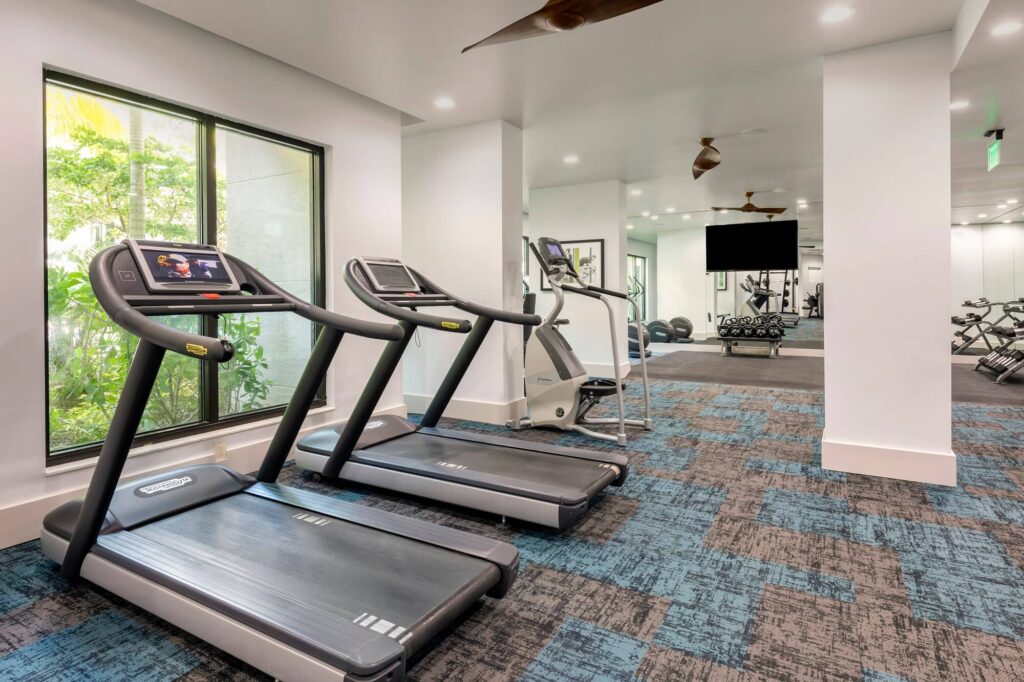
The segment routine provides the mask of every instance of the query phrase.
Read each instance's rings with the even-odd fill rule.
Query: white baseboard
[[[32,540],[39,537],[44,516],[55,508],[68,501],[84,495],[87,486],[79,486],[11,504],[0,508],[0,549]],[[165,461],[133,471],[130,479],[147,476],[182,467],[218,461],[238,471],[249,472],[258,469],[273,435],[263,436],[248,442],[233,444],[224,449],[224,458],[219,460],[213,451],[213,442],[220,438],[218,432],[213,432],[209,434],[210,452],[196,457],[183,457],[172,462]],[[302,429],[299,438],[319,429],[331,427],[346,420],[340,419],[318,423]],[[375,414],[396,414],[404,416],[406,412],[405,405],[399,404],[375,411]],[[260,426],[254,426],[252,430],[261,430]],[[95,467],[95,462],[88,467]]]
[[[829,440],[826,432],[822,442],[822,468],[830,470],[955,487],[957,483],[956,453],[918,451]]]
[[[475,421],[498,425],[504,425],[510,420],[515,420],[526,415],[526,405],[525,398],[519,398],[506,403],[455,399],[451,400],[444,413],[445,417]],[[409,413],[423,413],[432,399],[432,395],[408,394],[404,396]]]

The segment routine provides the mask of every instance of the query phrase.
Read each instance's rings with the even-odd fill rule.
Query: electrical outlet
[[[226,445],[222,442],[215,442],[214,453],[214,461],[219,463],[226,461],[227,457],[227,450]]]

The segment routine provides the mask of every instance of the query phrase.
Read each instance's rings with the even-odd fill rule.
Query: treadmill
[[[388,343],[346,424],[316,432],[298,441],[296,463],[322,479],[344,479],[559,529],[576,525],[608,485],[622,485],[628,473],[628,459],[620,454],[585,450],[441,428],[436,426],[494,322],[533,326],[540,324],[540,316],[489,308],[454,296],[399,260],[382,258],[355,258],[345,266],[345,281],[358,298],[375,310],[399,321],[403,336]],[[419,423],[394,415],[373,417],[373,412],[412,338],[419,327],[468,335]],[[419,308],[452,307],[477,317],[474,322],[422,313]]]
[[[243,262],[211,246],[130,240],[100,252],[90,264],[90,280],[99,303],[116,323],[140,340],[85,498],[65,504],[46,516],[41,536],[43,550],[70,580],[84,578],[281,680],[354,680],[362,682],[397,682],[404,679],[408,661],[422,652],[482,596],[503,597],[517,574],[518,551],[509,544],[274,483],[323,377],[316,371],[318,359],[333,357],[345,332],[374,339],[401,340],[404,331],[394,325],[369,323],[337,315],[298,299]],[[230,341],[181,331],[155,321],[152,316],[192,314],[261,313],[291,311],[323,327],[312,354],[255,478],[216,464],[196,465],[117,485],[166,350],[213,363],[229,362],[235,351]]]

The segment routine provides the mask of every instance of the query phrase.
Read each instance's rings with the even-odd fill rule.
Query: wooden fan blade
[[[767,214],[778,215],[783,213],[788,209],[784,208],[756,208],[755,212]]]
[[[694,179],[697,179],[705,173],[720,165],[721,161],[721,153],[715,148],[709,145],[703,148],[696,158],[693,164],[693,173]]]
[[[511,24],[478,42],[463,49],[463,53],[478,47],[521,40],[551,33],[573,30],[587,24],[597,23],[609,19],[661,2],[663,0],[549,0],[546,4],[539,10]]]
[[[711,211],[730,211],[745,212],[745,209],[741,207],[711,207]]]

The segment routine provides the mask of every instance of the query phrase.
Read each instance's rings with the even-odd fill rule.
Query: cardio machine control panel
[[[360,284],[379,298],[392,304],[407,307],[414,307],[426,305],[452,305],[455,301],[450,295],[433,289],[409,267],[397,259],[374,257],[361,257],[353,260],[359,265]]]
[[[240,293],[239,281],[227,260],[216,246],[129,239],[125,241],[129,248],[148,291],[153,294],[204,291],[232,294]]]
[[[533,247],[534,252],[537,256],[545,273],[550,274],[556,272],[559,268],[564,266],[570,275],[575,276],[576,272],[572,260],[566,252],[560,241],[552,238],[543,237],[538,239],[537,246]]]

